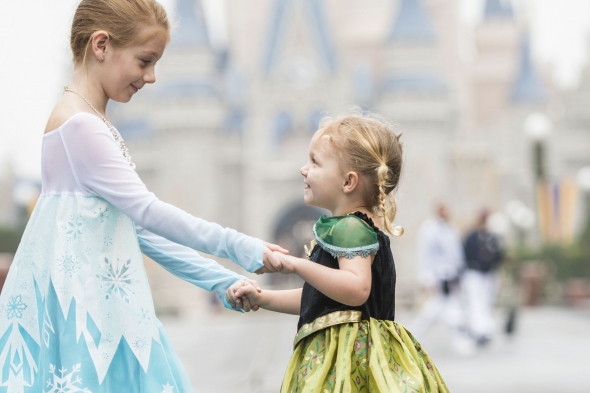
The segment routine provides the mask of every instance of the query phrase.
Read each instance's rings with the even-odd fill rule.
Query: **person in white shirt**
[[[420,309],[417,316],[410,325],[410,329],[418,339],[424,336],[435,322],[442,319],[453,331],[453,347],[457,352],[462,353],[468,351],[467,337],[464,325],[464,316],[460,298],[459,277],[465,265],[465,258],[460,234],[451,224],[449,220],[449,210],[445,203],[439,203],[436,207],[436,216],[424,222],[419,230],[417,246],[418,267],[417,274],[420,285],[427,293],[427,298]]]

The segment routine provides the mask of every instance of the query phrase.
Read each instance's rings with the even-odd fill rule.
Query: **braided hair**
[[[356,171],[368,180],[369,186],[365,192],[365,201],[377,216],[381,217],[384,229],[391,234],[400,236],[403,232],[403,228],[399,227],[394,228],[391,224],[395,217],[397,208],[393,192],[398,187],[402,168],[402,145],[400,141],[401,135],[395,133],[386,120],[375,115],[359,114],[355,114],[336,119],[325,119],[320,123],[320,133],[328,134],[344,167]]]

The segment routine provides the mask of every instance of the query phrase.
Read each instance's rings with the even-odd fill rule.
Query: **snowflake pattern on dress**
[[[112,237],[107,235],[107,236],[104,237],[104,241],[103,242],[105,246],[109,246],[113,244],[113,239]]]
[[[81,365],[80,363],[73,366],[71,372],[66,374],[67,369],[62,367],[56,374],[56,367],[52,364],[50,364],[49,372],[52,374],[52,379],[47,381],[47,386],[49,389],[44,393],[76,393],[80,392],[85,393],[92,393],[89,389],[78,386],[82,383],[82,379],[78,376],[74,376],[74,374],[79,373],[81,369]],[[62,374],[58,377],[57,373]]]
[[[18,319],[22,318],[24,310],[28,307],[22,300],[21,294],[16,296],[10,297],[8,305],[5,308],[7,315],[8,319],[18,318]]]
[[[151,318],[149,311],[143,308],[141,308],[140,312],[137,314],[138,318],[138,324],[147,324],[150,322]]]
[[[161,393],[174,393],[174,386],[173,386],[168,383],[164,384],[166,385],[162,385],[163,389]]]
[[[92,257],[93,255],[93,251],[91,247],[89,246],[86,247],[84,252],[87,257]]]
[[[104,207],[99,207],[97,211],[95,211],[96,218],[100,219],[100,220],[103,224],[109,217],[109,207],[107,206],[102,206]]]
[[[70,277],[71,277],[75,274],[78,269],[79,268],[78,263],[76,256],[72,255],[70,255],[66,253],[66,254],[62,256],[59,260],[59,269]]]
[[[83,224],[80,216],[70,216],[70,220],[66,224],[61,227],[66,231],[67,240],[71,240],[76,241],[81,238],[83,230]]]
[[[143,337],[137,337],[132,343],[133,348],[137,351],[140,352],[144,351],[148,347],[148,343],[146,339]]]
[[[139,283],[139,280],[132,278],[132,272],[130,269],[131,261],[130,259],[121,264],[118,258],[116,263],[114,264],[106,258],[102,267],[103,273],[95,276],[100,279],[105,285],[107,289],[105,295],[107,300],[111,298],[115,294],[120,296],[125,302],[129,303],[129,294],[134,293],[132,290],[132,285]]]
[[[24,264],[25,265],[31,265],[33,262],[33,255],[36,245],[37,244],[33,241],[28,241],[25,246],[21,257],[16,259],[15,260],[16,265],[19,266]]]

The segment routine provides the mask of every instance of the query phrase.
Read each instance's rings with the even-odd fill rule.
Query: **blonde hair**
[[[140,43],[148,38],[141,34],[142,28],[156,25],[163,28],[169,36],[170,26],[165,9],[156,0],[82,0],[78,6],[74,15],[70,38],[70,45],[73,55],[73,60],[76,65],[85,61],[88,48],[95,32],[102,30],[107,31],[113,44],[120,48],[128,47]]]
[[[320,132],[329,136],[336,149],[345,170],[354,170],[363,176],[368,182],[368,188],[366,192],[366,202],[373,211],[382,218],[385,230],[392,234],[398,234],[401,229],[392,227],[391,223],[395,217],[397,211],[397,207],[393,193],[399,183],[402,167],[402,145],[400,141],[401,134],[395,134],[391,125],[385,120],[374,114],[355,114],[336,119],[323,119],[320,125]]]

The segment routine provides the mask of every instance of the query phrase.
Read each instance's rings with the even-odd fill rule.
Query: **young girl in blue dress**
[[[233,304],[243,299],[268,310],[300,315],[293,353],[282,384],[281,393],[368,392],[392,393],[427,392],[449,392],[427,353],[405,328],[394,321],[396,273],[387,232],[398,236],[404,230],[399,227],[393,228],[390,223],[395,216],[396,208],[392,193],[398,186],[402,164],[402,147],[398,137],[385,123],[375,119],[355,115],[323,123],[311,140],[308,163],[300,170],[305,180],[304,199],[306,204],[328,209],[333,217],[322,216],[314,226],[314,240],[307,260],[284,255],[280,256],[284,273],[296,273],[306,281],[304,288],[284,291],[258,290],[251,285],[229,287],[227,300]]]
[[[190,382],[156,317],[141,254],[145,254],[179,277],[220,295],[228,307],[224,294],[230,285],[246,285],[244,278],[199,255],[195,250],[230,259],[251,272],[272,272],[280,268],[280,260],[271,252],[281,248],[192,216],[158,199],[140,180],[122,139],[105,114],[107,101],[127,102],[146,84],[155,82],[154,66],[161,57],[169,39],[169,24],[164,10],[155,0],[82,0],[74,15],[70,40],[75,68],[73,78],[49,118],[42,145],[42,192],[23,236],[0,297],[0,392],[15,393],[65,392],[108,393],[160,392],[171,393],[193,392]],[[249,311],[250,304],[245,301],[244,310]]]

